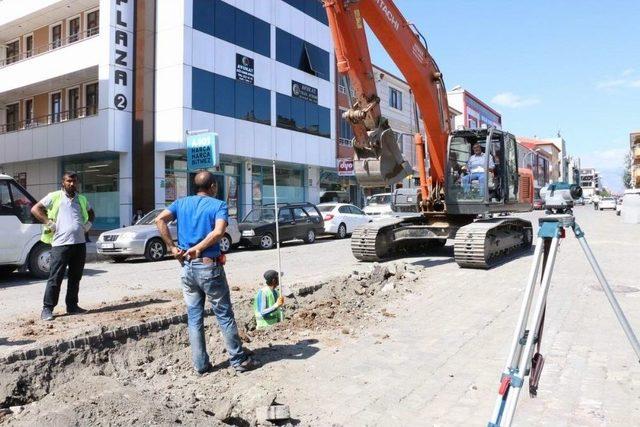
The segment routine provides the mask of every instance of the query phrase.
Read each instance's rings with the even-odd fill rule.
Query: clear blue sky
[[[542,137],[555,135],[559,129],[567,142],[569,154],[581,156],[583,167],[600,168],[604,177],[604,185],[618,191],[622,189],[621,177],[624,154],[628,151],[629,132],[640,129],[640,0],[524,0],[520,1],[494,0],[395,0],[396,4],[408,20],[414,23],[426,37],[430,51],[444,75],[447,89],[460,84],[503,114],[503,128],[517,135]],[[374,63],[392,72],[399,72],[377,40],[370,36],[370,49]]]

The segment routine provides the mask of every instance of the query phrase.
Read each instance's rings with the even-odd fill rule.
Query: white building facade
[[[0,5],[0,119],[0,170],[18,178],[37,198],[58,187],[62,170],[73,170],[79,173],[82,189],[96,209],[96,227],[106,229],[129,223],[133,212],[161,207],[191,192],[194,172],[187,169],[185,140],[189,132],[206,130],[216,133],[220,156],[219,166],[211,169],[218,181],[219,197],[228,202],[231,215],[243,216],[251,207],[273,202],[272,159],[276,160],[278,195],[284,201],[318,201],[320,168],[335,167],[335,108],[333,48],[324,10],[320,3],[289,0],[158,0],[152,3],[133,0],[40,0],[36,1],[4,0]]]

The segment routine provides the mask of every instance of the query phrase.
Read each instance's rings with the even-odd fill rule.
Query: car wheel
[[[266,234],[261,237],[259,247],[262,249],[269,249],[273,248],[274,244],[274,240],[271,234]]]
[[[144,257],[149,261],[157,261],[161,260],[165,257],[166,253],[166,249],[164,244],[161,239],[157,238],[153,238],[148,242],[146,247]]]
[[[225,234],[220,240],[219,245],[220,243],[220,249],[222,253],[226,253],[230,251],[232,246],[232,244],[231,237],[227,234]]]
[[[305,243],[313,243],[315,240],[315,231],[312,229],[310,229],[307,233],[303,240],[304,240]]]
[[[340,239],[344,239],[347,235],[347,231],[346,226],[344,223],[341,223],[338,228],[336,237]]]
[[[28,262],[29,270],[32,275],[40,279],[44,279],[48,278],[51,264],[51,246],[43,244],[37,244],[32,250],[29,256]]]
[[[113,262],[117,263],[121,263],[125,261],[128,257],[126,256],[113,256],[111,257],[113,261]]]

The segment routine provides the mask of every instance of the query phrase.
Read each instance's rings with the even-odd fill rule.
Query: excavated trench
[[[91,341],[90,345],[78,345],[76,341],[36,354],[31,353],[26,360],[5,359],[0,365],[0,423],[14,425],[52,424],[56,425],[81,424],[104,425],[141,423],[145,424],[206,423],[216,425],[256,425],[256,408],[277,402],[279,391],[277,378],[271,378],[271,369],[260,369],[254,372],[239,375],[229,368],[223,344],[214,317],[209,315],[205,322],[208,340],[207,345],[215,371],[201,378],[193,373],[186,325],[182,323],[168,325],[156,330],[128,326],[123,329],[127,333],[106,332]],[[348,334],[357,325],[390,314],[379,308],[389,299],[411,291],[411,284],[419,279],[422,268],[410,264],[398,263],[387,266],[376,265],[366,273],[354,273],[331,281],[298,288],[295,298],[289,298],[286,307],[286,321],[266,331],[256,331],[251,309],[251,300],[246,298],[235,302],[235,311],[241,337],[256,359],[264,365],[285,359],[311,357],[319,351],[317,337],[333,334]]]

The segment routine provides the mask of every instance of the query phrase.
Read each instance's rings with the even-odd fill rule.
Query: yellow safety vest
[[[59,190],[50,194],[52,199],[51,206],[47,211],[47,216],[51,221],[56,222],[63,194],[63,190]],[[79,204],[80,204],[82,216],[85,223],[89,221],[88,209],[88,202],[85,196],[80,194],[77,194]],[[53,233],[45,225],[42,232],[41,239],[42,243],[51,244],[53,240]]]

